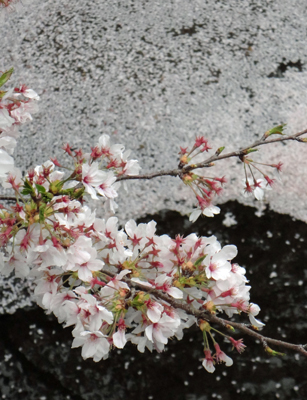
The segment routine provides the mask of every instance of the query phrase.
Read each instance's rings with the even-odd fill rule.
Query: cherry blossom
[[[205,359],[204,357],[202,364],[205,369],[210,373],[213,373],[215,370],[214,364],[214,360],[211,354],[211,351],[209,349],[204,351],[205,355]]]
[[[265,190],[271,190],[271,187],[267,185],[267,183],[265,179],[261,179],[254,180],[251,178],[247,179],[249,180],[244,180],[245,186],[245,190],[244,188],[243,195],[246,197],[253,193],[256,199],[261,201],[264,197]]]
[[[181,290],[175,287],[171,287],[172,278],[167,276],[166,274],[162,274],[155,279],[155,285],[157,289],[164,291],[174,298],[179,299],[183,298],[183,294]]]
[[[220,347],[216,342],[214,345],[216,352],[214,356],[217,363],[224,362],[226,366],[230,366],[233,365],[233,360],[222,351],[221,351]]]
[[[138,161],[129,159],[130,153],[122,144],[113,144],[108,135],[102,135],[89,154],[80,149],[74,151],[67,143],[63,148],[71,163],[71,167],[61,170],[63,164],[54,158],[30,170],[23,178],[20,170],[15,169],[12,155],[17,142],[19,125],[32,120],[32,113],[37,111],[38,94],[24,85],[6,91],[0,99],[0,177],[4,187],[12,189],[18,199],[17,205],[0,208],[0,243],[5,249],[5,254],[0,253],[0,272],[6,276],[13,272],[19,277],[29,276],[34,279],[36,302],[49,313],[52,312],[65,327],[72,326],[73,348],[82,347],[81,355],[84,359],[91,358],[96,362],[107,358],[112,348],[123,349],[128,341],[136,345],[139,351],[163,351],[170,338],[182,339],[186,329],[197,324],[203,334],[205,359],[201,363],[208,372],[214,372],[216,364],[223,362],[227,366],[233,365],[232,359],[223,352],[211,332],[211,326],[208,321],[196,318],[196,314],[208,316],[223,312],[230,318],[235,314],[246,314],[255,330],[265,325],[255,318],[261,309],[250,301],[250,288],[243,268],[231,262],[237,255],[237,246],[229,245],[222,247],[215,236],[179,235],[173,239],[167,235],[156,235],[156,221],[138,224],[132,218],[121,229],[115,216],[106,219],[100,218],[85,203],[88,197],[102,200],[106,210],[115,212],[120,182],[127,175],[136,176],[140,169]],[[196,173],[183,170],[181,180],[192,188],[199,206],[191,212],[190,221],[194,222],[200,215],[212,217],[221,210],[212,204],[213,197],[219,194],[225,179],[208,177],[203,169]],[[190,160],[210,150],[207,139],[198,136],[191,150],[181,149],[180,165],[191,167]],[[263,191],[269,189],[273,181],[265,174],[264,179],[246,180],[246,192],[253,192],[257,199],[263,199]],[[241,341],[226,336],[238,351],[242,352],[246,346]],[[226,335],[215,329],[216,334]],[[212,344],[216,353],[212,356]]]
[[[100,361],[101,359],[106,357],[109,353],[110,345],[106,338],[106,336],[99,331],[93,331],[95,332],[87,331],[83,331],[74,339],[71,347],[74,348],[82,346],[82,356],[84,359],[91,358],[96,362]]]

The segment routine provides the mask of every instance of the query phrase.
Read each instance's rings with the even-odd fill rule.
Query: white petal
[[[5,174],[12,170],[14,167],[14,160],[11,156],[7,154],[7,152],[1,149],[0,150],[0,178],[2,177],[3,179],[6,175]]]
[[[257,186],[254,190],[254,195],[257,200],[261,201],[263,199],[264,195],[264,193],[263,189],[262,189],[258,187]]]
[[[224,357],[224,361],[226,366],[229,367],[227,366],[231,366],[233,365],[233,361],[230,357],[225,354]]]
[[[152,336],[153,332],[153,325],[151,325],[147,327],[146,326],[145,333],[149,341],[150,339],[151,343],[153,340]]]
[[[134,231],[135,231],[137,227],[136,222],[132,219],[128,221],[125,225],[125,230],[130,237],[133,237],[134,233]]]
[[[238,253],[237,248],[235,245],[228,245],[224,246],[220,253],[222,256],[228,260],[232,260],[237,254]]]
[[[150,307],[147,311],[147,315],[150,320],[154,323],[156,323],[160,320],[161,316],[161,311],[156,308],[152,308],[151,310]]]
[[[195,209],[191,214],[189,218],[189,222],[190,221],[193,223],[198,219],[201,214],[201,210],[199,209]]]
[[[78,270],[78,275],[79,279],[80,279],[85,282],[89,282],[91,280],[92,276],[92,274],[90,270],[85,266],[80,266]]]
[[[118,330],[117,332],[113,334],[113,344],[118,348],[123,348],[125,345],[127,341],[126,339],[124,330]]]
[[[120,280],[126,275],[129,273],[131,273],[131,270],[123,270],[116,276],[116,280]]]
[[[220,212],[220,208],[216,206],[211,205],[211,206],[208,207],[203,210],[202,214],[208,217],[214,217],[215,214],[219,214]]]
[[[174,287],[170,287],[167,291],[168,294],[174,298],[179,299],[183,298],[183,292],[179,289]]]
[[[207,360],[205,359],[202,364],[205,369],[210,373],[213,373],[215,370],[215,368],[212,362],[207,362]]]
[[[265,326],[265,324],[261,322],[261,321],[257,319],[251,314],[249,314],[249,319],[252,325],[258,328],[261,328]]]
[[[131,280],[141,285],[148,287],[152,287],[152,286],[149,282],[143,281],[142,281],[138,278],[132,278]]]
[[[40,100],[40,98],[36,92],[32,89],[26,89],[24,93],[23,93],[25,97],[36,100]]]

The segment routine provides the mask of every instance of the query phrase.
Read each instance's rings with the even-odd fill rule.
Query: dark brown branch
[[[173,307],[181,309],[185,311],[189,314],[201,319],[207,320],[208,322],[213,323],[225,328],[229,325],[243,333],[250,336],[256,340],[260,340],[264,347],[268,344],[291,350],[300,353],[306,357],[307,357],[307,352],[305,349],[307,345],[298,345],[266,337],[255,331],[250,328],[244,324],[230,321],[225,319],[220,318],[215,315],[210,313],[207,311],[198,310],[186,303],[183,303],[156,289],[147,287],[138,283],[133,281],[127,277],[123,277],[121,280],[128,284],[129,287],[137,287],[141,290],[154,295],[158,299],[164,300]],[[113,277],[117,275],[110,272],[102,271],[106,274]]]
[[[213,162],[233,157],[238,157],[246,155],[248,150],[264,145],[274,143],[280,142],[284,142],[289,140],[302,142],[299,137],[307,133],[307,129],[290,136],[283,136],[266,140],[265,135],[259,140],[256,141],[252,144],[241,149],[237,151],[231,152],[224,154],[216,155],[216,154],[210,157],[202,162],[196,164],[186,165],[185,167],[172,170],[166,170],[158,171],[153,173],[140,175],[130,176],[122,176],[117,178],[118,181],[124,180],[141,179],[152,179],[156,177],[165,176],[180,176],[191,171],[200,168],[211,167]]]
[[[0,195],[0,200],[8,201],[12,201],[16,202],[16,197],[10,196]]]
[[[264,136],[260,140],[256,141],[251,145],[234,152],[227,153],[223,155],[214,155],[202,162],[197,164],[194,164],[192,168],[188,168],[191,166],[186,166],[183,171],[185,172],[199,168],[208,167],[212,162],[228,158],[235,157],[239,157],[245,155],[249,149],[252,149],[257,147],[263,145],[280,142],[284,142],[289,140],[302,141],[297,138],[307,133],[307,129],[290,136],[283,136],[266,140]]]
[[[179,176],[181,169],[176,169],[172,170],[166,170],[158,171],[153,173],[138,175],[125,175],[117,177],[117,181],[126,180],[145,179],[147,180],[152,179],[157,177],[166,176]]]
[[[307,352],[305,349],[306,345],[297,345],[279,340],[266,337],[251,329],[244,324],[230,321],[217,317],[214,315],[210,315],[208,321],[224,326],[229,325],[254,338],[260,340],[263,345],[265,345],[268,343],[274,346],[278,346],[283,348],[292,350],[300,353],[307,357]]]

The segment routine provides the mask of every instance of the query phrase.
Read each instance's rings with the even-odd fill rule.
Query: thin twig
[[[213,162],[233,157],[241,157],[247,154],[248,150],[264,145],[274,143],[287,141],[292,140],[301,142],[298,138],[303,135],[307,133],[307,129],[290,136],[283,136],[266,140],[264,136],[259,140],[255,141],[254,143],[239,150],[227,153],[226,154],[214,155],[210,157],[202,162],[195,164],[187,165],[182,168],[175,169],[171,170],[163,170],[148,174],[137,175],[131,176],[122,176],[117,178],[118,181],[124,180],[141,179],[152,179],[156,177],[165,176],[180,176],[191,171],[200,168],[211,167]]]

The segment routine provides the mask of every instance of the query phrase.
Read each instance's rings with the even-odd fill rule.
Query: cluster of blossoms
[[[243,195],[246,197],[253,194],[257,200],[263,200],[265,190],[270,190],[275,182],[275,180],[261,170],[258,165],[262,165],[273,168],[279,173],[282,167],[282,163],[280,162],[277,164],[265,164],[254,161],[245,156],[240,159],[244,164],[244,170],[245,174]],[[256,179],[255,175],[253,170],[255,170],[262,175],[263,178]],[[248,177],[247,168],[249,169],[251,177]]]
[[[208,140],[201,136],[196,138],[195,142],[190,151],[186,148],[180,148],[180,159],[179,168],[183,168],[183,172],[181,175],[182,182],[191,188],[198,202],[197,207],[190,215],[190,221],[195,222],[201,214],[207,217],[212,217],[220,212],[220,208],[212,204],[213,199],[222,192],[222,186],[226,181],[225,177],[208,177],[201,163],[199,169],[197,164],[191,164],[191,160],[205,152],[208,152],[211,148],[208,144]],[[254,147],[243,151],[239,158],[243,162],[245,175],[244,184],[244,189],[243,194],[245,197],[253,194],[258,201],[263,199],[265,190],[270,190],[275,181],[267,174],[260,169],[259,165],[262,165],[273,168],[278,173],[281,171],[282,163],[274,164],[267,164],[256,162],[250,159],[248,155],[249,153],[257,151]],[[282,134],[285,125],[280,125],[266,132],[262,138],[265,140],[271,135]],[[214,153],[217,158],[225,148],[221,147]],[[205,167],[210,167],[214,165],[212,162],[205,162]],[[256,179],[254,171],[261,174],[262,178]],[[304,143],[307,139],[301,139]],[[248,177],[247,168],[250,174]]]
[[[1,177],[4,186],[14,189],[17,204],[11,207],[0,205],[0,246],[4,249],[0,256],[0,272],[6,276],[14,272],[17,277],[31,277],[36,284],[35,295],[37,303],[49,313],[53,313],[64,326],[73,326],[73,347],[82,347],[82,358],[92,358],[96,361],[107,358],[112,348],[123,348],[128,341],[135,344],[141,353],[146,349],[162,352],[171,337],[182,338],[184,329],[197,324],[202,332],[204,340],[204,355],[203,365],[209,373],[215,370],[214,364],[224,362],[229,367],[233,362],[221,349],[211,331],[226,337],[239,352],[245,350],[242,340],[237,341],[230,336],[217,331],[205,320],[206,316],[221,312],[231,317],[235,314],[247,313],[252,326],[258,330],[264,325],[254,317],[261,311],[258,306],[249,302],[250,297],[244,268],[232,262],[238,252],[234,245],[221,246],[215,236],[201,237],[191,234],[185,238],[178,236],[173,240],[168,235],[156,236],[156,222],[137,225],[134,220],[127,221],[124,230],[118,228],[118,218],[100,219],[83,203],[88,195],[93,199],[101,199],[109,210],[115,210],[119,184],[117,177],[138,174],[140,168],[137,161],[127,159],[130,153],[120,144],[111,145],[108,135],[102,135],[90,154],[79,150],[73,151],[67,143],[62,149],[71,157],[73,168],[64,167],[68,175],[58,169],[62,164],[55,158],[32,170],[23,178],[20,171],[15,168],[10,156],[16,144],[16,134],[18,125],[30,120],[38,95],[32,90],[22,86],[1,94],[0,115]],[[212,179],[186,174],[185,181],[190,176],[195,186],[201,191],[203,199],[211,199],[211,192],[219,192],[216,182],[223,183],[225,178]],[[207,216],[212,205],[203,206],[200,211]],[[203,149],[208,150],[207,143],[202,143]],[[211,354],[210,344],[215,348]],[[196,143],[203,141],[198,138]]]
[[[217,178],[219,177],[208,177],[204,171],[204,169],[198,169],[191,172],[184,173],[181,178],[184,184],[188,185],[192,190],[197,200],[198,204],[197,208],[193,210],[190,216],[190,221],[195,222],[201,214],[207,217],[212,217],[220,212],[220,208],[211,204],[216,195],[220,194],[222,190],[222,186],[226,181],[225,177]],[[180,160],[179,167],[181,168],[190,164],[191,160],[205,152],[208,152],[211,148],[208,144],[208,140],[201,136],[200,137],[196,137],[194,145],[190,151],[186,148],[180,148]],[[224,148],[220,148],[217,152],[221,153]]]
[[[222,248],[215,236],[198,238],[195,234],[174,239],[166,235],[160,236],[155,235],[155,222],[137,225],[132,219],[125,226],[125,231],[118,229],[116,216],[106,220],[96,218],[95,214],[82,201],[85,193],[112,201],[116,194],[113,172],[99,169],[92,156],[83,156],[92,162],[81,164],[82,152],[78,149],[73,172],[68,178],[64,178],[63,172],[56,170],[53,162],[49,161],[33,170],[23,179],[11,173],[6,182],[14,189],[18,202],[14,207],[2,207],[0,215],[0,244],[5,247],[5,255],[0,258],[0,270],[6,276],[14,271],[17,277],[33,277],[36,284],[35,294],[37,303],[49,312],[53,312],[60,322],[68,326],[74,326],[72,347],[82,346],[82,356],[97,361],[107,358],[111,347],[123,348],[127,341],[133,342],[142,353],[145,349],[162,351],[171,337],[183,338],[183,329],[197,323],[197,318],[186,311],[185,305],[192,309],[211,313],[224,312],[230,317],[235,313],[247,313],[253,326],[261,328],[262,324],[254,318],[260,308],[249,302],[249,291],[244,268],[230,262],[237,254],[236,246],[229,245]],[[203,365],[209,372],[213,372],[213,362],[225,361],[227,366],[231,364],[213,338],[216,354],[212,359],[208,341],[205,341],[205,358]],[[96,149],[108,149],[108,159],[121,159],[123,149],[121,145],[109,146],[107,136],[102,136]],[[136,163],[130,163],[122,156],[125,172],[136,172]],[[243,348],[240,343],[227,336],[239,351]],[[201,322],[201,329],[212,337],[208,326],[204,330]],[[67,144],[64,149],[69,153]]]
[[[121,144],[110,145],[110,139],[108,135],[102,135],[99,139],[98,144],[92,149],[91,153],[83,153],[82,149],[73,152],[68,144],[63,146],[64,151],[73,159],[74,165],[74,169],[71,175],[65,182],[65,188],[79,192],[77,198],[82,196],[86,193],[90,195],[92,199],[97,200],[99,198],[104,200],[105,209],[114,212],[117,206],[114,200],[118,195],[117,191],[121,182],[116,182],[117,178],[123,175],[138,175],[140,168],[137,160],[127,160],[130,154],[130,150],[125,151],[125,147]],[[55,166],[62,167],[58,160],[51,158],[52,162],[48,167],[50,171]],[[56,184],[58,190],[64,186],[58,181]],[[78,180],[80,184],[79,188],[75,186]],[[54,181],[59,179],[56,175]],[[71,191],[66,192],[71,194]]]
[[[8,172],[14,170],[14,160],[12,155],[16,146],[16,140],[18,137],[18,128],[20,125],[32,120],[32,114],[38,111],[37,102],[40,98],[35,91],[28,88],[24,85],[10,89],[6,91],[1,90],[1,88],[8,80],[13,72],[13,68],[0,75],[0,180],[6,178]]]
[[[275,182],[275,179],[270,177],[269,175],[261,170],[260,166],[263,166],[273,168],[276,175],[279,179],[279,173],[281,172],[282,164],[281,162],[274,164],[267,164],[254,161],[249,158],[248,154],[249,154],[258,150],[254,148],[250,148],[245,151],[245,154],[241,155],[240,158],[244,165],[244,171],[245,175],[243,195],[246,197],[253,194],[257,200],[262,200],[264,196],[264,190],[270,190]],[[285,124],[281,124],[269,130],[263,135],[262,139],[265,140],[272,135],[282,135],[284,130]],[[261,178],[255,178],[255,171],[263,177]],[[248,168],[250,174],[250,178],[248,175],[247,168]],[[306,139],[302,139],[303,143]]]

